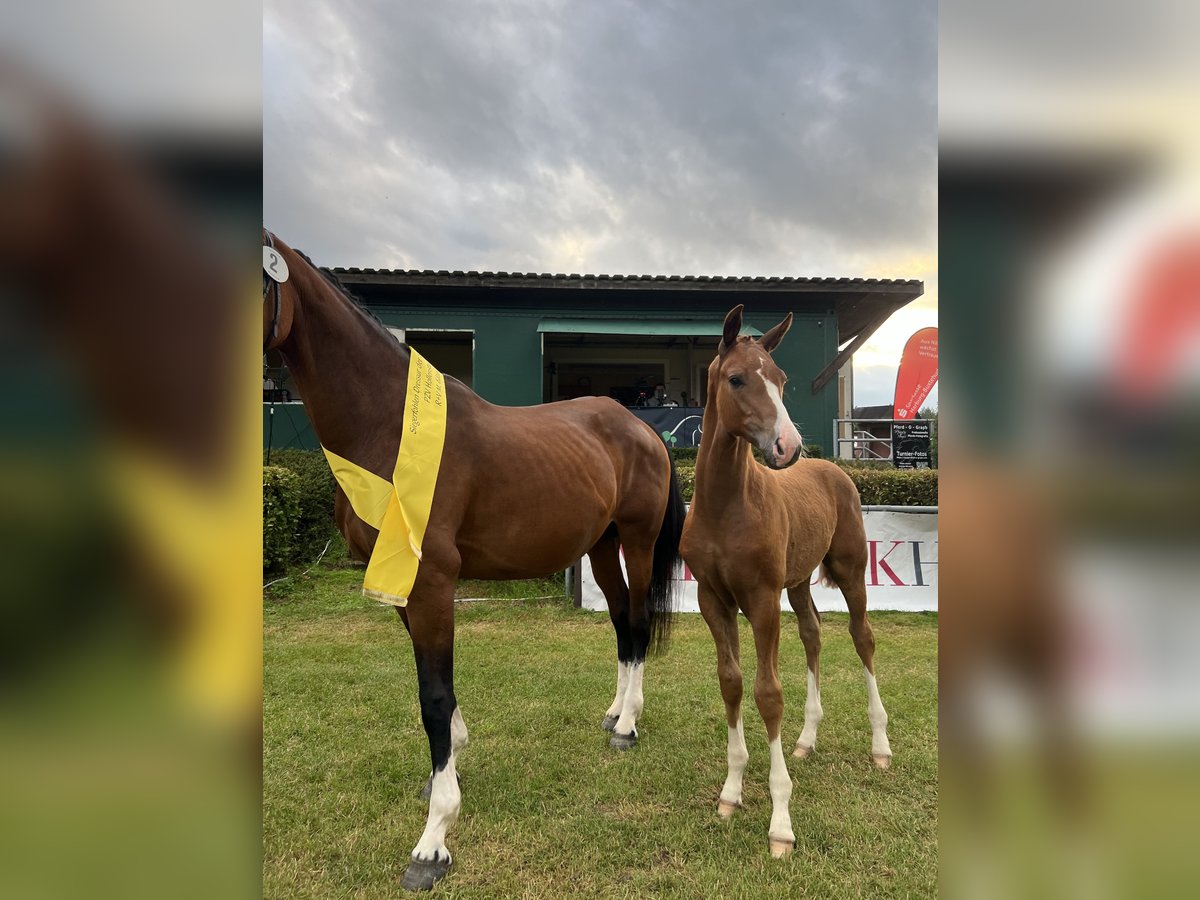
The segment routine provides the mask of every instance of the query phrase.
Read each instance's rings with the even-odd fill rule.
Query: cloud
[[[264,28],[264,212],[266,224],[322,264],[655,274],[863,274],[873,260],[931,257],[936,245],[936,5],[933,1],[825,4],[686,2],[646,4],[615,2],[333,2],[268,0]]]

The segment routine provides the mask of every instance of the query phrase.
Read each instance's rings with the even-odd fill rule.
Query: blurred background
[[[0,896],[227,896],[259,893],[260,439],[258,266],[253,234],[260,226],[261,9],[222,0],[204,6],[141,2],[7,6],[0,20],[0,556]],[[940,11],[942,428],[941,640],[943,887],[948,896],[1162,896],[1187,893],[1200,874],[1191,846],[1199,800],[1200,682],[1197,531],[1200,356],[1199,8],[1185,2],[998,4],[946,1]]]
[[[203,4],[116,2],[6,5],[0,15],[0,546],[0,897],[255,896],[259,891],[260,632],[261,508],[258,468],[259,289],[261,20],[258,6],[220,1]]]
[[[942,2],[940,9],[940,232],[942,361],[942,506],[940,674],[942,890],[949,896],[1170,896],[1194,893],[1199,867],[1191,849],[1200,787],[1195,768],[1200,737],[1200,619],[1197,538],[1200,371],[1200,204],[1198,7],[1182,2],[1054,4]]]

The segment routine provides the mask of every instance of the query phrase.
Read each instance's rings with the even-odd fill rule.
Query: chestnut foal
[[[697,580],[700,609],[716,643],[718,672],[728,725],[728,775],[720,795],[718,814],[727,819],[741,803],[743,774],[748,760],[741,715],[742,686],[737,617],[740,608],[751,624],[758,656],[754,697],[766,727],[771,756],[770,787],[773,809],[769,832],[770,851],[777,858],[790,853],[795,843],[788,806],[792,787],[781,742],[782,692],[778,671],[781,593],[785,589],[797,617],[808,665],[805,722],[793,755],[805,758],[813,749],[822,712],[819,694],[820,622],[809,588],[810,575],[822,564],[826,576],[841,589],[850,611],[850,632],[865,669],[873,760],[878,767],[887,769],[892,756],[886,731],[887,716],[878,693],[873,667],[874,637],[867,617],[865,575],[867,548],[858,493],[850,478],[832,462],[800,458],[803,441],[783,406],[782,392],[786,377],[770,356],[791,326],[791,314],[760,339],[741,336],[743,308],[740,304],[727,315],[718,352],[708,371],[708,395],[696,468],[694,499],[683,530],[681,553]],[[762,451],[769,469],[759,465],[752,456],[751,443]]]

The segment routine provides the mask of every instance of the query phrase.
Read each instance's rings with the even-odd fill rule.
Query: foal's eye
[[[734,375],[729,378],[730,385],[736,388],[743,386],[744,382],[740,376]]]

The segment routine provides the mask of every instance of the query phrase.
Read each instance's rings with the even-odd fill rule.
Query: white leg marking
[[[451,721],[451,741],[452,753],[457,755],[460,750],[467,745],[469,739],[466,726],[459,708],[456,705]]]
[[[872,730],[872,757],[890,759],[892,753],[886,730],[888,718],[880,697],[875,676],[864,668],[868,695],[868,717]]]
[[[636,734],[636,721],[643,708],[643,697],[642,684],[644,668],[644,662],[634,662],[629,664],[627,685],[623,704],[618,721],[614,729],[615,733],[623,735]]]
[[[743,777],[748,761],[748,752],[745,742],[742,721],[740,717],[735,727],[728,727],[728,774],[720,795],[720,801],[737,807],[742,801]]]
[[[615,698],[606,713],[606,717],[619,717],[623,709],[628,682],[630,664],[618,661],[617,685]]]
[[[447,832],[457,820],[461,806],[461,794],[456,773],[455,756],[452,752],[445,767],[434,775],[427,824],[420,839],[412,852],[412,858],[426,861],[441,860],[450,861],[451,857],[444,841]]]
[[[810,751],[815,747],[818,726],[823,719],[823,710],[820,698],[818,681],[810,668],[807,677],[807,689],[804,726],[796,744],[797,750]]]
[[[774,841],[795,842],[791,824],[789,804],[793,785],[788,772],[780,736],[769,743],[771,762],[769,781],[772,804],[772,814],[769,830],[769,838]]]

